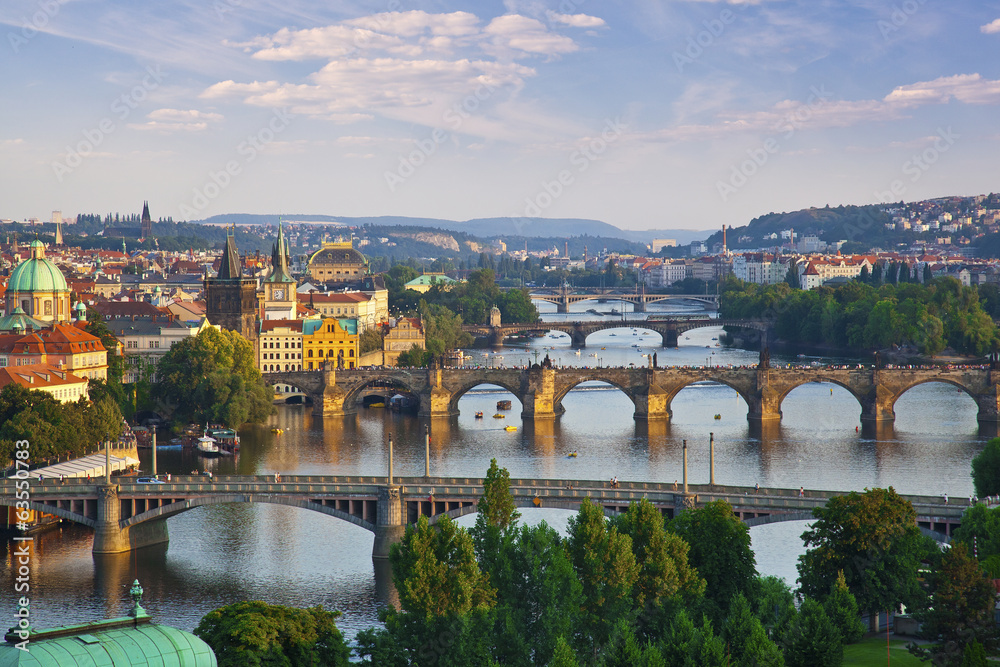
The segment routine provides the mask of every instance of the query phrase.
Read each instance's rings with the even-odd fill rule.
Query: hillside
[[[295,222],[310,222],[350,226],[409,227],[421,227],[458,232],[489,240],[516,237],[565,239],[584,235],[612,239],[621,239],[635,243],[647,243],[655,238],[673,238],[683,245],[705,237],[708,231],[656,229],[640,231],[622,229],[601,221],[585,219],[510,218],[506,217],[482,218],[461,221],[416,217],[394,216],[356,217],[294,213],[280,215],[283,219]],[[253,214],[239,213],[214,216],[191,222],[201,224],[274,225],[279,216],[275,214]]]

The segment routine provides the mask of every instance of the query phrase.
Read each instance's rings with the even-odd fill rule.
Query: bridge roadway
[[[624,328],[638,328],[655,331],[661,336],[663,347],[672,348],[677,347],[680,334],[697,328],[726,326],[753,330],[759,332],[765,337],[770,330],[772,324],[766,320],[725,319],[704,317],[679,317],[648,320],[620,321],[615,320],[599,321],[516,323],[511,323],[496,325],[463,325],[463,330],[487,341],[491,347],[503,346],[505,337],[518,333],[537,331],[559,331],[570,334],[571,340],[571,349],[586,349],[586,340],[589,335],[602,330]]]
[[[562,401],[571,389],[584,382],[601,381],[618,388],[633,402],[635,420],[668,420],[672,417],[671,402],[682,389],[696,382],[717,382],[733,388],[748,404],[748,421],[759,423],[780,421],[782,400],[795,388],[811,382],[829,382],[847,389],[860,403],[862,424],[884,425],[895,421],[894,404],[909,389],[928,382],[943,382],[963,390],[977,402],[979,424],[994,425],[1000,422],[1000,371],[987,368],[923,369],[823,368],[770,368],[767,364],[753,367],[579,368],[450,368],[446,369],[368,368],[335,371],[329,363],[324,370],[263,373],[264,381],[270,384],[288,384],[310,397],[316,414],[329,417],[355,414],[366,389],[374,385],[393,387],[394,391],[408,392],[418,398],[420,415],[432,417],[457,416],[459,399],[470,389],[485,384],[500,386],[515,395],[522,405],[521,419],[552,419],[564,412]]]
[[[283,476],[277,483],[273,476],[174,476],[171,482],[160,484],[141,484],[118,478],[110,485],[71,479],[64,482],[30,480],[30,508],[95,529],[93,553],[118,553],[168,541],[166,519],[198,507],[234,503],[272,503],[316,511],[374,532],[373,558],[386,558],[390,545],[401,538],[406,526],[426,515],[432,524],[445,515],[455,518],[475,512],[483,490],[483,479],[444,477],[392,477],[333,476]],[[577,510],[585,497],[602,506],[608,516],[625,511],[631,503],[646,498],[668,518],[686,509],[699,507],[716,500],[726,500],[739,518],[751,526],[775,522],[812,519],[811,511],[845,492],[809,490],[800,496],[797,489],[772,488],[755,491],[753,487],[690,484],[686,493],[677,484],[620,481],[617,489],[605,481],[548,479],[511,479],[511,492],[518,506]],[[968,505],[965,501],[947,503],[940,496],[904,496],[916,509],[918,524],[924,532],[946,542]],[[15,479],[0,481],[0,505],[15,506]]]
[[[644,292],[628,292],[620,290],[597,288],[564,288],[558,289],[535,288],[529,291],[530,298],[537,301],[543,301],[556,304],[558,313],[568,313],[568,305],[590,300],[612,300],[632,303],[635,307],[635,312],[645,312],[647,304],[673,300],[682,300],[699,303],[707,307],[718,308],[719,302],[718,295],[710,294],[651,294]]]

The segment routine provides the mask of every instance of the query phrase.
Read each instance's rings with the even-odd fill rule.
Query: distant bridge
[[[140,484],[122,477],[110,485],[71,478],[62,484],[55,480],[30,481],[30,508],[95,529],[93,553],[119,553],[169,540],[166,519],[198,507],[235,503],[267,503],[303,508],[343,520],[375,533],[373,558],[387,558],[391,544],[401,539],[406,527],[426,515],[432,523],[446,515],[454,518],[475,512],[484,487],[482,478],[314,476],[287,476],[276,482],[272,476],[177,476],[166,484]],[[631,503],[646,498],[668,518],[719,499],[731,503],[735,514],[749,525],[811,519],[811,511],[844,492],[808,490],[801,497],[796,489],[761,489],[733,486],[688,485],[687,493],[675,483],[620,482],[618,488],[611,488],[608,482],[588,480],[511,479],[511,491],[517,506],[576,510],[587,497],[611,515],[625,511]],[[915,508],[919,527],[945,542],[953,529],[959,525],[966,505],[934,496],[904,496]],[[0,481],[0,505],[14,507],[16,500],[15,479]]]
[[[586,347],[586,339],[591,334],[602,330],[622,328],[638,328],[655,331],[661,336],[663,347],[677,347],[680,334],[698,328],[726,326],[754,330],[765,336],[770,329],[771,323],[766,320],[725,319],[704,317],[681,317],[650,320],[622,321],[613,320],[578,322],[563,322],[515,323],[494,325],[464,325],[463,330],[488,341],[489,345],[496,347],[502,346],[506,337],[517,333],[543,331],[561,331],[571,335],[571,349],[582,349]]]
[[[570,390],[584,382],[604,382],[620,389],[633,403],[635,420],[670,420],[672,401],[683,388],[698,382],[716,382],[732,388],[747,402],[749,422],[777,422],[781,417],[781,403],[794,388],[813,382],[829,382],[845,388],[860,402],[862,423],[886,424],[895,421],[894,404],[908,389],[930,382],[944,382],[962,390],[977,402],[979,423],[995,424],[1000,422],[1000,370],[985,368],[929,369],[822,368],[716,367],[618,368],[452,368],[411,369],[405,368],[334,370],[329,364],[325,370],[262,373],[266,383],[292,385],[312,399],[315,415],[340,416],[355,413],[366,390],[371,386],[388,387],[417,396],[421,415],[435,417],[458,415],[458,400],[472,388],[485,384],[503,387],[521,401],[522,419],[551,419],[565,412],[561,403]]]
[[[696,303],[709,308],[717,309],[719,304],[718,296],[713,294],[649,294],[642,291],[626,291],[618,289],[590,288],[532,288],[528,295],[534,300],[557,304],[557,313],[568,313],[569,305],[590,300],[611,300],[627,302],[634,304],[636,312],[645,312],[648,304],[667,301],[686,301]]]

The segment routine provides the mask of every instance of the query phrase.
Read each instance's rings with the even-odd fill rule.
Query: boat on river
[[[196,448],[197,454],[208,457],[216,457],[221,455],[221,451],[214,438],[211,437],[206,434],[201,437],[197,440]]]

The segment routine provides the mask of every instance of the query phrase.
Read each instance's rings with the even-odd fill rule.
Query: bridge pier
[[[647,312],[647,304],[642,298],[638,298],[634,304],[634,312],[639,313],[643,313]]]
[[[877,376],[878,372],[877,370],[873,379],[874,388],[866,395],[861,398],[862,411],[861,418],[862,423],[878,424],[895,423],[894,404],[896,397],[892,391],[880,382]]]
[[[978,407],[977,421],[982,425],[985,424],[993,425],[1000,424],[1000,386],[996,385],[992,385],[987,392],[980,394],[975,397]]]
[[[121,503],[118,493],[119,487],[115,485],[102,485],[97,487],[97,517],[92,550],[93,554],[111,554],[128,552],[133,549],[163,543],[169,541],[166,520],[155,520],[124,528],[121,527]]]
[[[651,368],[648,372],[646,388],[635,393],[632,398],[635,406],[634,419],[642,421],[669,421],[672,417],[672,412],[670,408],[670,395],[657,385],[653,384],[653,372]]]
[[[444,388],[442,378],[442,368],[430,368],[427,372],[427,388],[418,394],[420,403],[417,416],[426,417],[447,417],[457,415],[459,410],[452,408],[452,392]]]
[[[678,347],[679,337],[679,332],[675,329],[668,329],[668,330],[661,332],[663,342],[662,346],[666,348],[674,348]]]
[[[318,401],[314,400],[313,415],[323,417],[342,417],[353,411],[353,406],[346,406],[346,393],[336,385],[336,370],[325,368],[321,371],[323,375],[323,387],[322,398]]]
[[[500,327],[496,326],[491,326],[488,338],[488,345],[493,348],[502,347],[504,342],[505,337]]]
[[[557,307],[557,313],[561,314],[565,314],[569,312],[568,309],[568,302],[561,300],[556,303]]]
[[[521,416],[523,420],[542,419],[553,419],[564,412],[563,407],[555,402],[555,370],[544,368],[531,368],[527,374],[526,391],[518,397],[522,404],[522,411]]]
[[[747,419],[751,422],[771,422],[780,421],[782,414],[780,407],[780,398],[775,391],[766,386],[755,396],[750,396],[748,400],[748,412]]]
[[[587,333],[582,327],[581,323],[577,322],[574,325],[571,335],[571,349],[586,349],[586,341]]]
[[[392,545],[401,542],[405,532],[405,526],[402,507],[401,490],[400,486],[391,485],[378,487],[377,516],[372,556],[373,560],[384,560],[389,558],[390,550]]]

